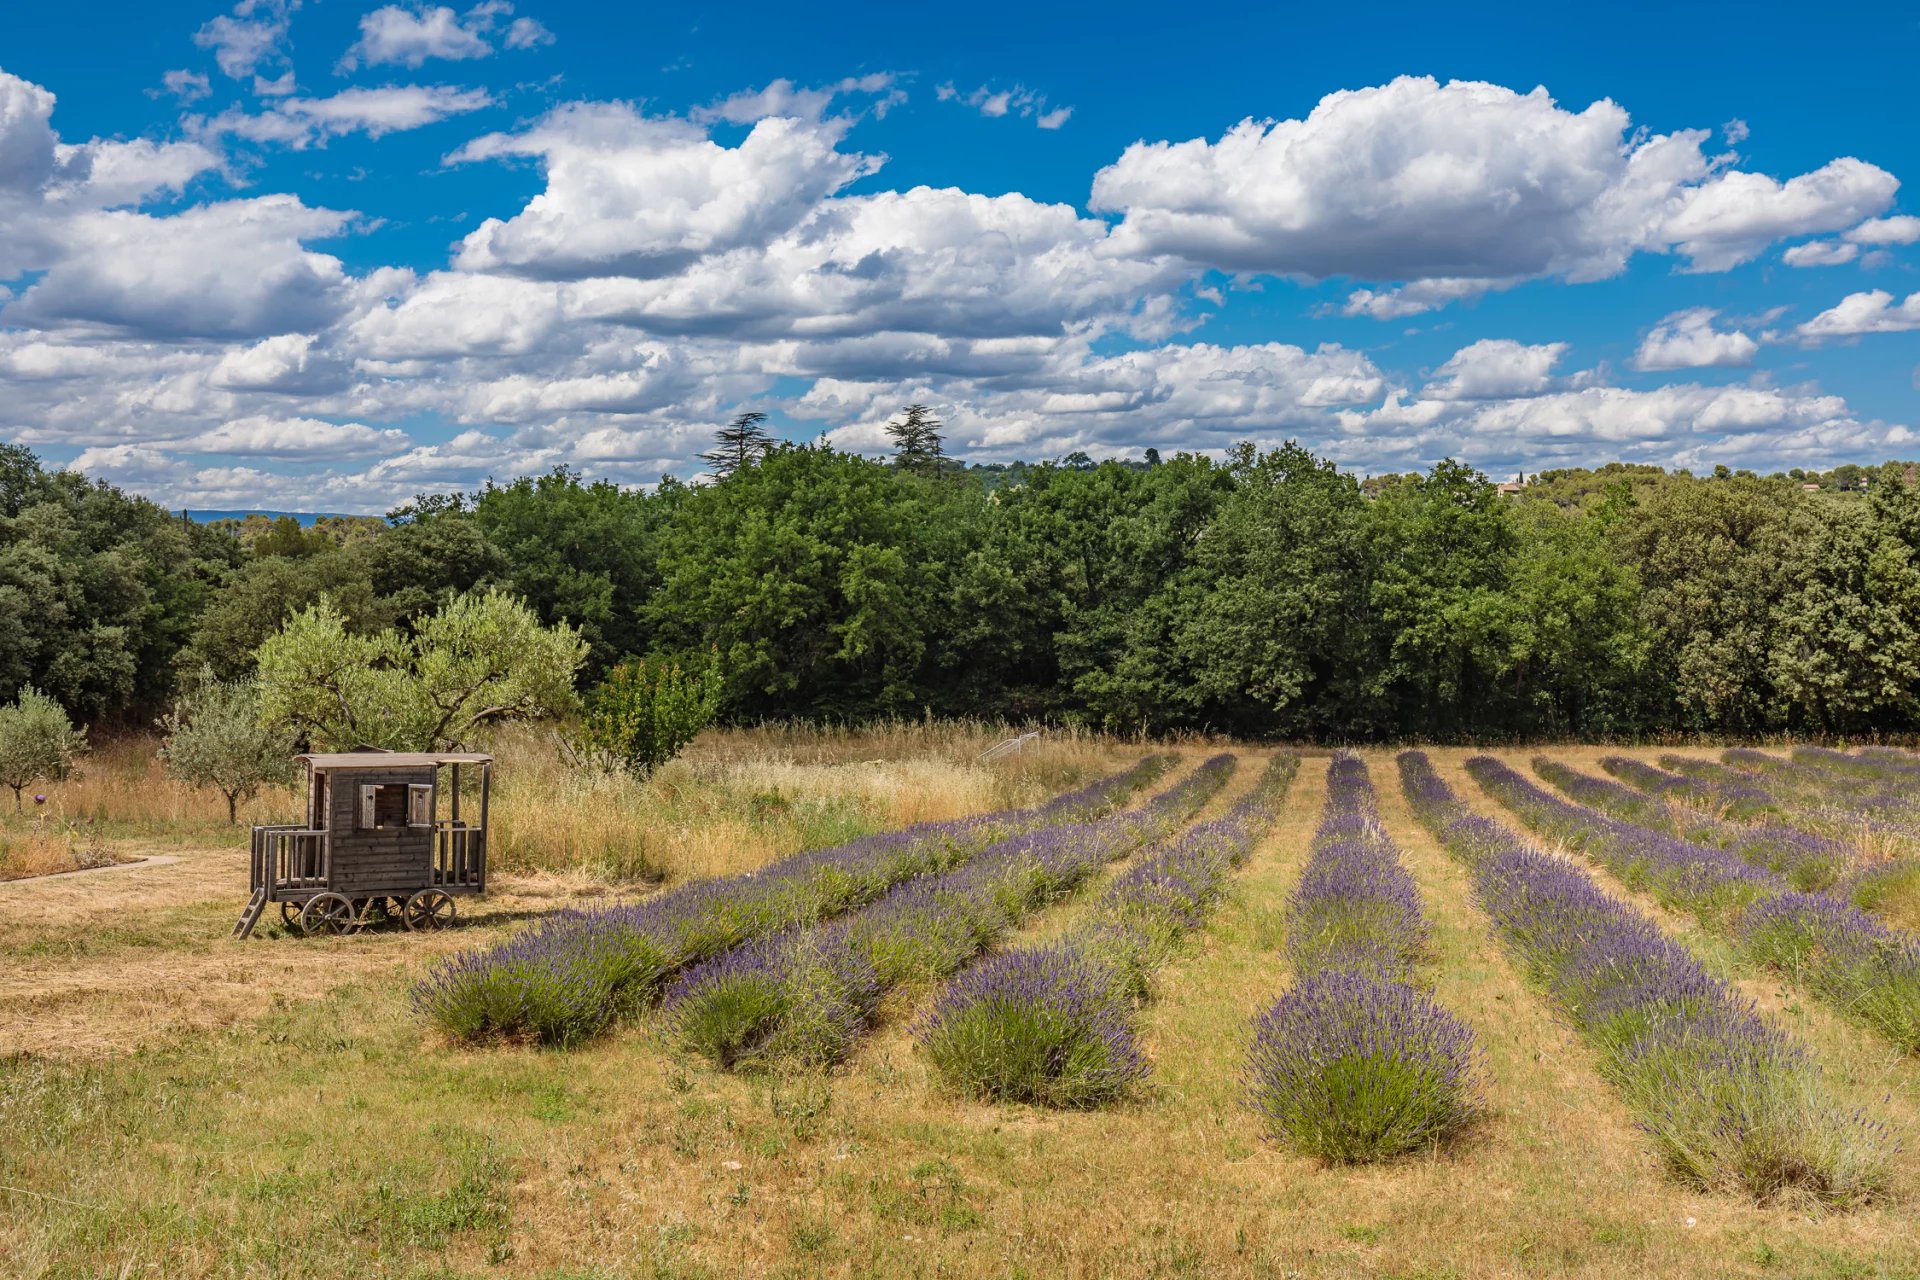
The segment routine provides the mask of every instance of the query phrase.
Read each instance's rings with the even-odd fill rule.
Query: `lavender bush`
[[[1892,777],[1910,782],[1920,780],[1920,760],[1905,752],[1869,748],[1857,754],[1813,745],[1800,745],[1792,748],[1790,757],[1796,762],[1876,781]]]
[[[1297,984],[1256,1019],[1246,1078],[1250,1103],[1264,1118],[1271,1133],[1303,1151],[1338,1162],[1377,1160],[1430,1146],[1462,1127],[1478,1110],[1475,1078],[1478,1049],[1469,1029],[1410,982],[1427,937],[1418,890],[1381,824],[1365,761],[1342,751],[1329,764],[1325,810],[1301,881],[1288,903],[1286,946]]]
[[[1125,1001],[1115,998],[1116,973],[1070,941],[1046,947],[1022,948],[996,954],[967,970],[944,989],[915,1029],[916,1041],[941,1077],[963,1091],[986,1100],[1024,1102],[1057,1107],[1093,1107],[1114,1098],[1149,1072]]]
[[[767,960],[729,952],[689,968],[669,986],[663,1004],[663,1030],[671,1041],[723,1068],[771,1062],[822,1063],[842,1058],[863,1030],[881,994],[904,983],[946,976],[1029,914],[1078,886],[1102,866],[1182,825],[1225,783],[1236,765],[1233,755],[1218,755],[1141,807],[1094,822],[1050,827],[1004,839],[955,869],[907,881],[872,905],[823,925],[797,930]],[[789,1011],[832,1010],[833,1017],[815,1017],[803,1035],[788,1026]],[[751,972],[752,1000],[737,997],[742,968]]]
[[[1920,944],[1836,899],[1798,892],[1783,877],[1754,866],[1717,847],[1694,843],[1611,818],[1552,796],[1495,758],[1480,756],[1468,760],[1467,771],[1488,791],[1536,830],[1551,834],[1609,869],[1630,887],[1648,889],[1663,903],[1693,912],[1704,924],[1733,936],[1753,959],[1787,974],[1843,1013],[1880,1032],[1905,1052],[1920,1052]]]
[[[1308,865],[1288,903],[1286,945],[1293,972],[1302,976],[1330,969],[1366,970],[1401,981],[1410,975],[1427,938],[1418,889],[1378,820],[1376,802],[1365,764],[1358,756],[1342,752],[1329,765],[1325,814],[1314,840]]]
[[[1186,932],[1198,927],[1225,891],[1228,879],[1269,825],[1298,769],[1297,756],[1278,753],[1255,785],[1224,817],[1165,839],[1107,887],[1080,927],[1056,944],[995,953],[947,984],[914,1028],[916,1042],[948,1085],[973,1097],[1055,1106],[1093,1107],[1117,1097],[1147,1073],[1136,1016],[1137,1003],[1147,997],[1149,976]]]
[[[1421,751],[1399,756],[1403,787],[1416,814],[1472,872],[1476,899],[1496,934],[1599,1054],[1603,1070],[1635,1112],[1673,1174],[1701,1188],[1741,1192],[1760,1202],[1799,1194],[1836,1207],[1857,1204],[1883,1191],[1891,1146],[1884,1129],[1833,1100],[1812,1060],[1780,1030],[1644,917],[1604,892],[1571,863],[1527,845],[1499,825],[1467,811]]]
[[[1173,757],[1157,753],[1131,767],[1030,809],[924,824],[790,856],[753,873],[688,884],[637,903],[554,913],[503,942],[455,956],[435,966],[413,992],[413,1007],[447,1033],[466,1040],[517,1039],[564,1047],[593,1036],[658,993],[668,976],[754,938],[790,931],[874,899],[902,881],[962,864],[998,841],[1085,818],[1112,808],[1165,772]]]
[[[1893,860],[1862,868],[1833,890],[1834,895],[1865,911],[1877,913],[1898,911],[1904,908],[1910,929],[1920,924],[1920,913],[1916,913],[1916,906],[1920,906],[1920,860],[1906,858]]]
[[[1340,1163],[1370,1161],[1434,1146],[1470,1121],[1477,1112],[1474,1067],[1477,1051],[1471,1031],[1426,994],[1372,970],[1332,968],[1306,977],[1256,1019],[1248,1072],[1251,1101],[1273,1133],[1303,1151]]]

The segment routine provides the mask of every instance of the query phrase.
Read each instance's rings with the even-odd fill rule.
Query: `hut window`
[[[363,830],[377,830],[407,825],[409,820],[409,788],[398,784],[360,784],[358,794],[357,828]]]
[[[434,788],[428,784],[410,784],[408,788],[408,821],[410,826],[432,826],[434,807]]]

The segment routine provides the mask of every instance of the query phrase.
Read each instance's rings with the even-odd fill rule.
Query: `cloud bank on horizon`
[[[974,180],[890,182],[902,161],[863,139],[878,129],[1001,132],[981,146],[1045,146],[1079,127],[1086,112],[985,67],[958,83],[899,70],[763,82],[693,102],[568,93],[565,25],[494,0],[469,8],[381,6],[358,16],[350,45],[308,49],[297,0],[245,0],[181,33],[201,64],[140,68],[157,114],[105,137],[63,131],[65,92],[0,68],[0,436],[178,507],[381,511],[419,492],[566,466],[632,483],[695,473],[714,426],[746,408],[769,410],[786,435],[873,450],[888,416],[910,400],[935,405],[955,453],[976,460],[1203,450],[1295,438],[1359,471],[1409,469],[1452,454],[1497,473],[1622,459],[1685,466],[1820,466],[1916,454],[1920,417],[1848,398],[1862,359],[1909,367],[1920,344],[1920,290],[1909,279],[1920,217],[1902,211],[1900,176],[1870,159],[1835,153],[1795,172],[1765,173],[1741,159],[1747,126],[1653,128],[1610,99],[1565,104],[1543,89],[1411,75],[1325,94],[1290,117],[1225,119],[1206,137],[1131,141],[1084,174],[1080,204]],[[381,256],[393,220],[428,221],[407,190],[454,182],[475,208],[446,211],[450,243]],[[1584,289],[1606,299],[1580,343],[1555,330]],[[322,167],[348,147],[359,160],[349,186]],[[939,172],[938,144],[910,169]]]

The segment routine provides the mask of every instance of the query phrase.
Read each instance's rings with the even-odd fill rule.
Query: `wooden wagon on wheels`
[[[268,903],[277,903],[286,926],[307,934],[348,934],[381,919],[398,921],[410,929],[438,929],[453,923],[456,897],[485,892],[487,817],[492,758],[477,753],[414,753],[362,750],[300,756],[308,777],[306,824],[252,827],[249,900],[233,931],[236,939],[249,936]],[[461,817],[463,770],[478,769],[477,822]]]

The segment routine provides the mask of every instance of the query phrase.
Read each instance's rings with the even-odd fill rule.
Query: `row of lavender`
[[[758,936],[793,929],[870,901],[903,881],[964,863],[1010,835],[1077,821],[1110,810],[1167,771],[1173,757],[1156,753],[1126,769],[1036,807],[913,826],[791,856],[752,873],[692,883],[636,903],[554,913],[504,942],[457,955],[435,967],[412,995],[415,1009],[452,1036],[468,1040],[521,1039],[565,1047],[591,1037],[649,1000],[675,972]]]
[[[1694,913],[1706,926],[1729,933],[1756,962],[1788,974],[1843,1013],[1879,1031],[1905,1052],[1920,1051],[1920,948],[1912,939],[1833,897],[1796,891],[1781,877],[1714,846],[1694,843],[1573,804],[1539,787],[1494,757],[1478,756],[1467,761],[1468,773],[1533,829],[1554,836],[1608,868],[1631,888],[1650,890],[1662,903]]]
[[[1660,795],[1615,781],[1586,774],[1544,756],[1532,759],[1534,771],[1579,803],[1600,809],[1620,819],[1728,851],[1750,865],[1776,873],[1800,891],[1823,891],[1838,882],[1849,869],[1853,851],[1845,842],[1771,820],[1752,825],[1722,819],[1684,804],[1671,805]],[[1610,757],[1602,762],[1609,772],[1643,780],[1648,767],[1622,757]],[[1738,798],[1753,807],[1765,793],[1748,787]],[[1670,796],[1677,788],[1667,784],[1661,789]]]
[[[914,1028],[915,1041],[947,1084],[959,1091],[982,1099],[1089,1108],[1114,1100],[1149,1073],[1137,1012],[1154,970],[1169,956],[1183,935],[1199,926],[1225,892],[1230,877],[1269,826],[1299,768],[1297,755],[1275,754],[1262,776],[1223,818],[1196,826],[1162,842],[1106,888],[1079,927],[1055,944],[997,951],[947,984]]]
[[[1467,811],[1421,751],[1399,756],[1403,787],[1415,814],[1472,873],[1475,898],[1500,938],[1598,1054],[1601,1065],[1677,1176],[1704,1188],[1744,1193],[1762,1201],[1797,1192],[1837,1206],[1860,1202],[1884,1189],[1891,1142],[1882,1128],[1833,1099],[1812,1059],[1781,1030],[1643,916],[1603,891],[1574,865],[1522,842],[1501,825]]]
[[[1296,984],[1256,1019],[1247,1075],[1250,1098],[1274,1135],[1309,1154],[1341,1162],[1377,1160],[1438,1143],[1467,1124],[1479,1110],[1477,1083],[1479,1052],[1471,1030],[1412,983],[1428,937],[1418,889],[1378,819],[1375,796],[1365,763],[1343,751],[1329,765],[1325,810],[1301,882],[1287,903],[1286,946]]]
[[[1827,812],[1845,814],[1910,839],[1920,832],[1920,802],[1913,797],[1912,776],[1902,769],[1875,767],[1869,759],[1824,748],[1796,747],[1789,758],[1750,748],[1734,748],[1723,752],[1722,775],[1753,782],[1764,781],[1769,788]],[[1688,761],[1682,771],[1700,772],[1700,763]]]
[[[688,969],[667,989],[662,1020],[669,1040],[725,1069],[778,1062],[818,1066],[842,1060],[869,1023],[882,996],[898,986],[946,977],[1042,906],[1071,891],[1107,864],[1181,827],[1226,783],[1237,763],[1225,753],[1207,760],[1187,778],[1136,809],[1093,822],[1052,827],[1002,840],[956,869],[909,880],[867,907],[835,920],[757,939]]]
[[[1876,796],[1863,795],[1873,784],[1849,774],[1837,777],[1816,764],[1773,757],[1761,752],[1741,751],[1739,756],[1764,762],[1750,767],[1765,771],[1774,784],[1763,788],[1755,776],[1720,763],[1677,755],[1661,755],[1658,768],[1627,757],[1606,757],[1600,764],[1610,773],[1636,788],[1743,822],[1761,819],[1770,826],[1784,824],[1816,839],[1770,845],[1766,839],[1728,845],[1753,861],[1757,855],[1801,889],[1819,889],[1862,909],[1920,923],[1920,860],[1913,853],[1920,845],[1920,811],[1897,789],[1885,788]]]

